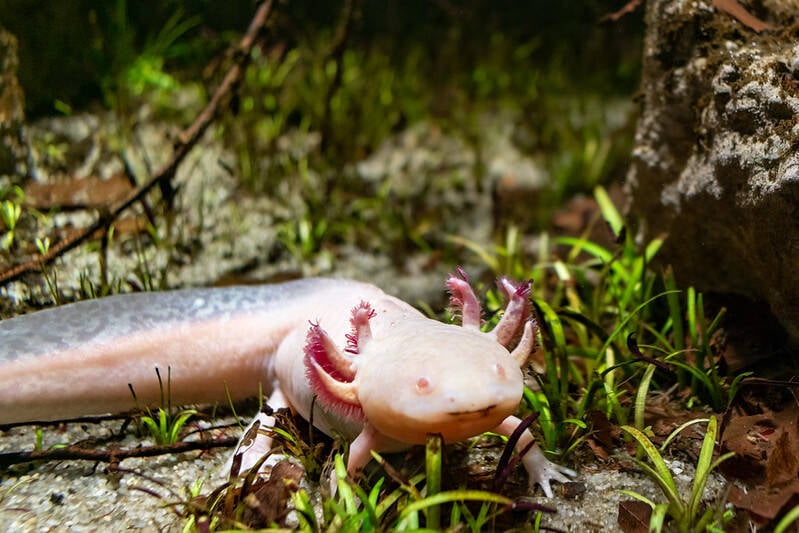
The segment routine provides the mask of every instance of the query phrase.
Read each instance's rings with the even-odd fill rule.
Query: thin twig
[[[94,415],[58,420],[23,421],[0,425],[0,432],[5,432],[14,427],[33,426],[58,426],[65,423],[87,423],[98,424],[104,421],[120,420],[129,419],[139,413],[135,411],[130,411],[132,412],[104,415]]]
[[[622,8],[614,12],[603,15],[600,19],[602,22],[609,20],[614,21],[618,21],[624,16],[636,10],[638,6],[642,3],[642,0],[631,0],[625,4]]]
[[[27,262],[11,268],[0,274],[0,285],[13,281],[28,273],[41,271],[42,267],[68,251],[76,247],[99,232],[104,232],[109,225],[126,209],[143,198],[155,187],[163,187],[173,179],[179,166],[213,121],[217,116],[224,100],[238,86],[250,57],[251,51],[260,32],[264,29],[274,0],[265,0],[258,8],[244,36],[238,46],[235,62],[225,76],[209,102],[190,126],[178,135],[172,158],[147,182],[131,193],[115,207],[99,217],[93,224],[55,244],[45,253]]]
[[[115,464],[124,459],[136,457],[148,457],[192,451],[234,446],[238,440],[236,437],[223,437],[217,439],[186,442],[182,441],[169,445],[145,446],[127,449],[91,449],[76,445],[72,445],[61,448],[23,452],[13,452],[0,454],[0,468],[6,468],[12,465],[36,461],[84,460],[104,462]]]

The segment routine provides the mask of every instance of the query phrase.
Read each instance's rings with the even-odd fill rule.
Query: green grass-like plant
[[[62,305],[64,302],[64,297],[59,287],[58,276],[58,271],[41,262],[40,266],[43,278],[44,278],[48,293],[52,300],[57,305]],[[44,256],[49,252],[50,244],[50,239],[47,237],[43,238],[35,238],[35,244],[40,255]]]
[[[154,413],[147,409],[147,414],[140,417],[140,421],[154,439],[158,445],[166,445],[173,444],[180,439],[180,434],[182,429],[191,417],[197,414],[197,410],[193,409],[183,409],[176,412],[160,407]]]
[[[714,508],[701,509],[702,499],[709,475],[719,464],[733,456],[732,451],[713,460],[713,453],[717,431],[717,420],[713,417],[706,420],[693,420],[682,425],[671,433],[659,450],[643,432],[631,426],[622,426],[622,430],[634,438],[643,450],[651,465],[644,461],[636,458],[631,459],[659,486],[667,501],[657,503],[635,492],[626,490],[620,491],[625,494],[648,504],[652,509],[650,524],[650,531],[662,532],[668,519],[672,520],[677,531],[684,533],[705,531],[711,524],[715,517]],[[688,498],[683,497],[677,488],[673,477],[661,454],[676,435],[690,425],[707,421],[707,429],[697,461],[694,479]]]
[[[450,514],[450,527],[460,524],[467,525],[469,531],[483,531],[496,514],[512,507],[513,500],[490,491],[462,489],[441,491],[443,442],[438,435],[430,435],[426,445],[426,471],[407,480],[400,475],[378,454],[373,452],[374,457],[400,487],[388,492],[380,492],[386,481],[381,476],[368,492],[348,478],[342,455],[335,455],[335,474],[338,491],[334,497],[325,504],[327,522],[324,529],[351,531],[419,531],[437,531],[444,525],[442,521],[441,506],[447,504],[454,505]],[[462,504],[468,501],[479,502],[482,506],[475,516]],[[319,524],[316,530],[323,530]]]
[[[166,445],[173,444],[180,439],[181,431],[191,417],[197,414],[197,409],[173,409],[171,402],[171,368],[168,368],[166,391],[166,396],[160,371],[157,367],[155,370],[161,394],[160,405],[154,412],[147,406],[140,410],[144,413],[135,419],[141,433],[152,437],[158,445]],[[129,385],[130,390],[136,404],[138,405],[138,400],[132,385]]]
[[[504,242],[490,249],[461,237],[450,238],[475,253],[494,273],[520,279],[535,277],[533,301],[541,332],[540,348],[544,361],[542,373],[537,375],[539,388],[524,390],[525,407],[538,413],[544,448],[550,453],[573,449],[586,434],[586,416],[592,411],[602,411],[609,420],[625,425],[632,421],[637,429],[643,430],[643,416],[648,390],[677,382],[692,392],[688,405],[699,399],[719,413],[728,405],[745,374],[729,378],[721,374],[712,357],[712,337],[724,317],[723,309],[710,319],[706,318],[703,296],[692,288],[681,291],[670,269],[658,274],[650,265],[664,242],[659,237],[641,247],[625,229],[624,220],[603,188],[597,187],[593,193],[601,214],[593,224],[606,224],[617,237],[616,244],[602,245],[589,239],[591,226],[579,237],[538,238],[539,262],[531,266],[521,251],[524,247],[519,232],[512,227],[507,230]],[[500,297],[489,292],[487,309],[492,313],[502,308]],[[640,347],[632,338],[647,340]]]
[[[15,240],[15,230],[22,213],[22,208],[20,204],[10,200],[3,200],[0,204],[0,220],[3,224],[5,231],[0,240],[0,248],[9,251]]]
[[[28,243],[20,241],[20,236],[25,234],[25,222],[40,214],[35,210],[25,206],[25,191],[17,184],[5,187],[0,186],[0,259],[3,253],[15,253],[19,250],[23,250]]]
[[[348,475],[343,452],[334,453],[332,460],[331,480],[334,487],[332,494],[321,500],[322,514],[318,512],[316,500],[306,489],[295,486],[291,488],[291,503],[298,521],[297,531],[312,533],[327,531],[360,532],[395,531],[438,531],[449,528],[474,532],[494,530],[493,521],[499,514],[514,508],[514,501],[502,495],[487,491],[466,489],[442,490],[443,442],[439,435],[430,435],[426,445],[425,472],[406,478],[394,469],[380,454],[373,452],[373,456],[386,474],[376,473],[359,482]],[[185,524],[184,531],[197,531],[201,520],[208,531],[217,531],[229,527],[247,527],[238,522],[247,503],[255,477],[249,473],[235,490],[231,484],[216,490],[208,498],[208,511],[192,514]],[[288,451],[279,446],[261,460],[274,453],[284,453]],[[323,477],[319,483],[324,485],[329,482]],[[224,516],[217,514],[226,509]]]
[[[797,505],[784,515],[777,524],[774,530],[774,533],[784,533],[788,531],[788,527],[795,523],[799,520],[799,505]]]
[[[533,301],[541,330],[545,366],[543,375],[539,376],[540,391],[527,390],[524,397],[529,408],[542,414],[539,423],[543,431],[545,448],[554,453],[562,444],[571,447],[576,443],[586,426],[583,420],[590,410],[600,410],[623,425],[628,419],[629,391],[623,385],[640,367],[636,360],[628,356],[625,340],[629,334],[644,331],[654,303],[665,299],[669,291],[656,291],[658,276],[647,267],[663,242],[656,239],[641,251],[630,235],[624,233],[622,218],[603,189],[598,186],[595,196],[604,218],[621,240],[615,251],[581,237],[540,238],[540,257],[545,259],[532,267],[525,265],[517,231],[509,229],[503,246],[493,251],[459,240],[473,251],[496,273],[517,278],[553,279],[554,283],[537,283],[534,287]],[[499,309],[500,305],[496,296],[489,296],[489,309]]]
[[[114,0],[107,8],[109,31],[96,42],[95,46],[103,52],[102,59],[97,58],[105,72],[100,84],[107,104],[124,124],[128,124],[135,108],[140,102],[143,95],[147,95],[150,102],[155,104],[168,93],[172,93],[181,86],[178,80],[164,68],[167,61],[185,51],[185,46],[181,46],[181,40],[201,22],[198,16],[187,17],[181,8],[175,9],[158,31],[148,34],[142,45],[135,34],[135,30],[130,23],[128,0]],[[129,133],[121,131],[121,136],[125,137]]]

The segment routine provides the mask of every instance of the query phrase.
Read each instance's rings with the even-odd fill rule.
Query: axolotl
[[[502,277],[498,283],[507,300],[505,311],[494,330],[481,332],[481,307],[463,271],[459,270],[446,281],[460,325],[442,323],[428,318],[410,305],[370,284],[342,279],[311,278],[278,284],[126,294],[79,302],[0,321],[0,424],[57,420],[130,410],[135,406],[129,385],[134,389],[139,403],[157,405],[162,393],[154,369],[171,372],[170,396],[174,404],[225,402],[268,392],[271,408],[291,407],[328,435],[340,435],[351,441],[347,467],[352,474],[371,460],[371,451],[394,452],[425,442],[428,433],[439,433],[446,442],[460,441],[488,431],[509,436],[521,421],[513,415],[524,393],[521,367],[535,349],[537,328],[531,315],[530,282],[516,283]],[[552,496],[550,481],[566,481],[575,472],[548,461],[526,430],[517,445],[532,486],[539,483],[547,496]],[[251,467],[272,442],[261,431],[242,459],[242,466]],[[274,418],[260,413],[254,427],[274,424]]]

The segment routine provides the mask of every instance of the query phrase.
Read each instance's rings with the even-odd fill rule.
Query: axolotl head
[[[420,318],[388,328],[381,328],[379,335],[373,336],[368,322],[376,315],[369,304],[362,303],[352,311],[353,332],[347,336],[347,348],[341,351],[319,325],[312,325],[307,338],[305,362],[309,380],[320,401],[329,409],[342,415],[366,421],[382,434],[401,442],[423,444],[428,433],[440,433],[447,442],[459,441],[493,429],[516,410],[523,393],[523,377],[520,367],[535,346],[535,324],[526,317],[516,316],[521,339],[512,353],[501,343],[495,331],[485,333],[465,321],[463,327]]]
[[[399,338],[374,339],[363,348],[366,356],[362,365],[357,365],[356,380],[359,400],[366,418],[381,433],[401,442],[424,443],[427,433],[440,433],[447,442],[462,440],[492,429],[517,409],[523,392],[523,377],[518,364],[504,347],[484,333],[456,326],[432,322],[415,331],[405,330],[410,334]]]

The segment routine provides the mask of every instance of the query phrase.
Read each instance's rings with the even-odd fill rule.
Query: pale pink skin
[[[348,280],[310,279],[270,286],[239,287],[136,294],[83,302],[0,322],[0,424],[61,419],[128,410],[135,407],[127,385],[132,383],[141,404],[158,405],[160,392],[154,369],[158,367],[164,380],[170,367],[172,404],[227,403],[227,390],[234,399],[255,396],[260,388],[270,395],[270,407],[291,407],[308,420],[314,395],[318,396],[313,416],[314,425],[329,435],[340,435],[352,441],[347,469],[354,473],[371,459],[370,451],[398,451],[425,441],[427,433],[440,433],[449,443],[491,431],[508,436],[520,422],[513,414],[523,394],[522,366],[535,346],[535,327],[528,317],[527,294],[513,296],[516,286],[502,279],[510,298],[505,317],[492,332],[480,332],[480,307],[464,276],[452,276],[447,283],[464,325],[445,324],[426,318],[410,305],[368,284]],[[522,458],[532,484],[539,484],[551,496],[550,480],[565,481],[574,472],[549,462],[535,445]],[[249,468],[272,443],[260,432],[255,441],[240,449],[243,468]],[[342,373],[330,376],[318,366],[319,357]],[[521,451],[533,438],[527,430],[516,447]],[[273,418],[262,414],[255,420],[262,425],[274,424]],[[518,345],[511,351],[505,346],[523,332]],[[317,356],[307,352],[309,342],[316,341]],[[356,331],[357,341],[346,339]]]

